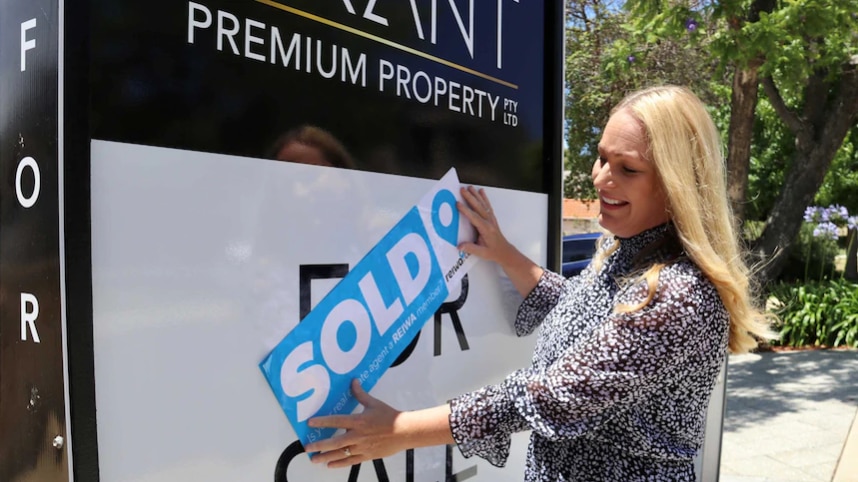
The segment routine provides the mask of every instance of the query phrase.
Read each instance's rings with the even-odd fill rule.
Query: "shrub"
[[[795,347],[812,345],[817,346],[831,346],[836,347],[842,345],[858,348],[858,283],[842,279],[823,280],[800,283],[777,283],[770,289],[770,295],[777,299],[775,311],[780,318],[779,326],[780,338],[775,344]]]
[[[837,241],[827,237],[814,236],[815,227],[806,223],[801,228],[798,236],[790,246],[785,266],[777,279],[786,282],[790,282],[802,280],[819,280],[829,277],[833,277],[835,270],[834,258],[838,250]]]

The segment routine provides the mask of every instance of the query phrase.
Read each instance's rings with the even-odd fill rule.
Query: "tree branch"
[[[842,71],[840,80],[837,91],[838,93],[831,106],[832,108],[826,117],[826,121],[823,127],[825,135],[829,135],[836,138],[839,136],[845,137],[846,133],[854,124],[858,115],[858,65],[858,56],[856,59],[845,66]]]
[[[770,102],[778,115],[791,131],[794,135],[799,136],[804,130],[804,123],[800,117],[787,107],[780,93],[775,85],[771,76],[765,76],[761,78],[764,90]]]
[[[807,123],[815,127],[820,126],[824,123],[824,119],[829,113],[828,97],[832,86],[830,81],[826,81],[828,74],[828,69],[816,68],[808,78],[805,85],[804,104],[804,109],[802,115],[802,119]]]

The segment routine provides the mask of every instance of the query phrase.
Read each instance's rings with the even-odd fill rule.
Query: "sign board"
[[[396,2],[356,1],[95,1],[90,2],[88,19],[90,89],[89,134],[93,376],[98,479],[115,481],[350,480],[365,481],[518,480],[522,473],[528,434],[517,435],[508,467],[500,470],[479,459],[464,460],[454,446],[418,449],[348,469],[332,470],[312,465],[257,366],[450,168],[455,168],[462,183],[485,186],[508,238],[538,263],[555,266],[559,241],[560,137],[560,35],[562,6],[539,1],[420,0]],[[519,297],[495,265],[479,262],[450,293],[370,393],[401,409],[425,408],[493,382],[530,361],[533,339],[515,337],[512,322]]]

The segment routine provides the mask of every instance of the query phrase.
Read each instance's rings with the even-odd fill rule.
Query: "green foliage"
[[[828,72],[831,77],[835,77],[852,55],[858,53],[858,40],[854,35],[858,28],[858,0],[791,0],[778,2],[778,7],[769,14],[761,14],[759,21],[746,23],[737,37],[745,42],[756,55],[762,55],[765,61],[761,69],[763,74],[772,74],[776,79],[782,91],[787,91],[787,96],[798,95],[802,90],[808,77],[818,72]]]
[[[745,214],[746,220],[765,220],[772,208],[784,182],[785,173],[791,164],[795,153],[795,137],[781,121],[766,97],[761,95],[756,107],[752,150],[750,162],[747,205]],[[821,187],[814,200],[815,205],[828,205],[837,204],[845,206],[851,212],[858,212],[858,126],[854,126],[851,130],[832,162]]]
[[[797,95],[812,73],[823,70],[835,75],[851,56],[858,52],[858,38],[854,35],[858,28],[858,0],[787,0],[770,2],[739,0],[628,0],[625,5],[634,20],[628,28],[651,41],[667,37],[678,38],[687,35],[686,21],[692,18],[713,25],[708,31],[708,48],[721,65],[744,65],[752,61],[762,60],[761,74],[776,74],[782,87]],[[764,7],[767,2],[773,6],[771,12],[761,11],[756,17],[750,13],[753,7]]]
[[[798,112],[802,110],[806,86],[811,75],[823,76],[832,86],[852,57],[858,54],[858,0],[628,0],[625,5],[631,22],[625,27],[634,43],[686,38],[705,49],[711,59],[716,59],[719,68],[727,70],[753,63],[760,65],[760,75],[771,75],[786,105]],[[771,106],[761,90],[756,110],[746,216],[750,219],[766,219],[784,182],[784,174],[795,154],[795,139]],[[857,208],[858,169],[854,146],[858,145],[858,127],[854,127],[845,145],[834,162],[817,200],[818,204],[838,203],[853,209]],[[702,26],[690,34],[685,24],[691,18]],[[729,117],[717,123],[724,133],[729,127]],[[729,106],[729,94],[720,99]],[[770,12],[754,10],[769,8]],[[729,89],[729,81],[723,84]]]
[[[723,95],[714,93],[717,66],[705,50],[707,34],[699,29],[680,39],[658,39],[639,34],[629,29],[631,23],[628,12],[621,10],[617,2],[593,0],[567,1],[566,44],[566,133],[567,147],[565,165],[570,174],[565,183],[565,197],[592,200],[595,196],[590,177],[591,167],[598,154],[597,147],[602,128],[607,121],[610,111],[628,92],[648,86],[667,83],[689,86],[711,105],[723,105]]]
[[[780,338],[778,344],[795,347],[812,345],[817,346],[831,346],[835,347],[843,345],[858,348],[858,284],[841,279],[834,279],[821,282],[799,283],[779,283],[771,289],[770,295],[778,300],[779,307],[776,311],[780,318]]]
[[[751,153],[748,186],[748,195],[745,213],[745,220],[765,220],[774,205],[776,199],[784,183],[786,170],[791,163],[795,150],[795,137],[780,120],[765,95],[760,95],[755,112],[754,132]]]
[[[826,278],[833,277],[835,270],[834,258],[838,250],[837,241],[825,238],[814,237],[812,225],[804,223],[796,239],[790,246],[786,266],[779,276],[779,280],[786,282],[800,282],[810,280],[822,280]]]
[[[815,199],[815,204],[820,205],[840,204],[846,207],[850,213],[858,213],[858,126],[852,128],[833,161],[831,166],[826,174],[826,178]]]
[[[566,197],[589,199],[594,197],[589,171],[597,154],[597,143],[611,108],[629,91],[654,84],[669,83],[689,86],[708,106],[726,147],[730,128],[732,76],[735,69],[749,64],[760,65],[760,75],[771,75],[786,105],[801,116],[808,77],[812,75],[832,80],[827,87],[832,89],[851,56],[858,55],[858,0],[580,0],[567,0],[566,72],[567,100],[565,108],[567,122],[565,164],[570,173],[565,186]],[[750,223],[767,220],[784,185],[786,172],[796,159],[796,136],[787,128],[761,88],[754,118],[746,215]],[[839,204],[858,212],[858,126],[853,128],[833,162],[814,203],[821,205]],[[832,250],[825,249],[804,231],[791,249],[785,279],[804,279],[806,267],[815,280],[832,269]]]
[[[621,26],[626,18],[612,13],[618,11],[618,5],[602,2],[580,1],[567,1],[566,42],[566,98],[565,109],[567,150],[565,154],[565,167],[570,173],[564,186],[565,196],[569,198],[593,199],[595,195],[589,173],[597,153],[597,146],[601,130],[613,105],[622,98],[624,86],[622,82],[613,82],[623,75],[626,69],[622,62],[605,61],[606,51],[613,44],[624,46],[624,35]]]

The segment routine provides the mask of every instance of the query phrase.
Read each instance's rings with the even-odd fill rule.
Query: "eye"
[[[625,172],[630,174],[634,174],[640,172],[640,171],[633,169],[630,168],[626,166],[623,166],[622,169]]]

